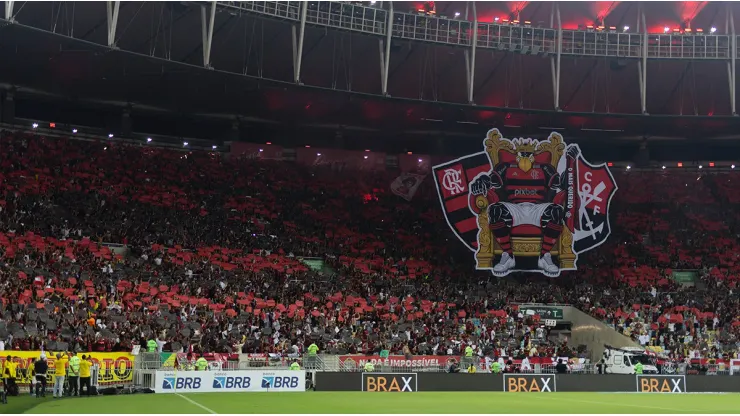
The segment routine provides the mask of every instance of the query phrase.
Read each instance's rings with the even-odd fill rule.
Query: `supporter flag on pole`
[[[425,175],[422,175],[410,173],[403,173],[395,179],[391,184],[391,188],[392,192],[408,201],[412,199],[425,177]]]

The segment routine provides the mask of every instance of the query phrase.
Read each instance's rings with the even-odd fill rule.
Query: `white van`
[[[642,349],[634,347],[615,348],[607,346],[604,352],[605,374],[635,374],[634,366],[639,362],[643,364],[643,374],[657,374],[658,372],[654,358],[647,354]]]

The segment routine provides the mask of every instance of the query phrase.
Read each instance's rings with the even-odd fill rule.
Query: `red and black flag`
[[[610,236],[609,207],[611,199],[618,189],[617,185],[606,164],[593,165],[579,156],[577,169],[578,175],[576,184],[578,190],[577,219],[574,234],[574,252],[580,253],[590,250],[602,244]]]
[[[433,167],[433,173],[440,201],[443,207],[446,220],[457,236],[472,251],[477,250],[477,237],[478,231],[477,216],[469,207],[469,186],[478,175],[489,172],[492,168],[486,151],[470,155]]]

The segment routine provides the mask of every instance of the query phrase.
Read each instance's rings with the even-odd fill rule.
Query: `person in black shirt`
[[[558,359],[558,362],[555,368],[558,374],[563,374],[567,373],[568,369],[567,365],[565,363],[564,364],[562,359]]]
[[[36,397],[45,397],[45,392],[46,390],[48,365],[45,354],[43,352],[40,357],[34,364],[34,374],[36,382]]]

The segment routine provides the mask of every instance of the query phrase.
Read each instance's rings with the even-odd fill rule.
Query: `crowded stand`
[[[459,355],[470,345],[480,357],[586,357],[583,348],[549,336],[540,316],[521,313],[520,303],[569,303],[670,359],[736,359],[740,340],[740,303],[737,286],[740,265],[735,206],[740,182],[733,174],[621,172],[614,175],[620,189],[613,202],[612,234],[607,243],[583,257],[578,269],[555,278],[520,273],[502,279],[474,269],[470,253],[456,243],[440,212],[434,188],[427,179],[409,203],[391,193],[389,185],[399,173],[343,170],[285,162],[228,157],[217,152],[185,151],[117,143],[40,137],[30,133],[3,132],[0,138],[0,187],[0,348],[8,350],[128,351],[155,338],[161,351],[204,353],[246,353],[298,357],[314,342],[324,354],[350,354]],[[692,285],[682,284],[675,275],[697,273]],[[310,267],[306,258],[320,259],[322,267]]]

